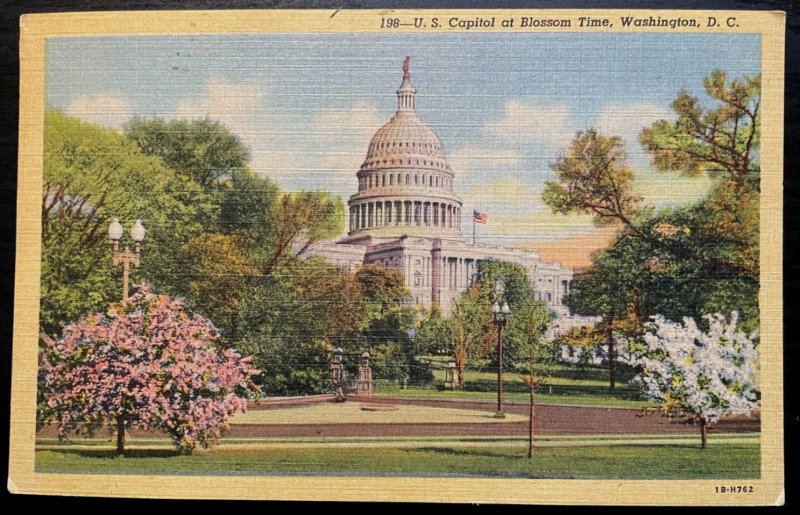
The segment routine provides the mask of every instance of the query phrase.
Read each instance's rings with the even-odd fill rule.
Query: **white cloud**
[[[464,178],[469,178],[471,174],[478,173],[488,170],[505,170],[510,171],[516,169],[520,162],[520,156],[517,148],[513,148],[494,146],[486,146],[484,144],[471,143],[448,156],[448,160],[454,170]]]
[[[603,108],[597,116],[594,122],[593,127],[603,134],[621,136],[628,155],[628,160],[635,169],[640,170],[649,168],[650,157],[641,146],[639,142],[639,135],[643,129],[662,119],[673,119],[672,113],[664,107],[652,104],[633,104],[629,105],[610,105]]]
[[[643,202],[650,205],[661,206],[677,205],[695,202],[706,196],[713,184],[712,180],[705,176],[693,178],[680,176],[676,173],[661,173],[654,171],[643,171],[636,174],[632,188],[635,193],[643,198]]]
[[[354,107],[344,110],[328,110],[317,115],[308,136],[316,149],[322,149],[316,155],[317,169],[330,175],[331,179],[338,181],[345,181],[349,192],[352,192],[355,174],[363,162],[372,136],[387,121],[374,105],[364,102],[358,102]]]
[[[568,143],[575,131],[567,105],[562,104],[548,105],[523,99],[511,99],[504,104],[502,118],[488,122],[479,130],[479,137],[451,153],[449,159],[453,168],[460,177],[461,185],[469,187],[470,183],[477,186],[497,178],[511,175],[519,177],[526,175],[533,181],[540,181],[549,173],[548,165]]]
[[[479,185],[472,186],[465,191],[464,199],[483,201],[478,204],[485,203],[501,203],[506,206],[512,206],[516,209],[522,206],[530,208],[537,203],[541,203],[540,198],[540,191],[530,187],[511,177],[503,177],[499,179]]]
[[[564,134],[569,135],[572,131],[568,126],[569,110],[567,106],[562,104],[552,105],[544,105],[537,103],[513,99],[506,102],[504,109],[504,114],[501,119],[487,123],[483,130],[486,136],[509,142],[515,142],[521,145],[536,145],[550,151],[564,145]]]
[[[219,78],[211,78],[208,83],[205,91],[201,97],[190,99],[185,99],[179,102],[173,114],[174,118],[197,119],[207,117],[221,122],[240,137],[245,144],[249,146],[257,142],[263,121],[260,111],[265,94],[263,86],[248,84],[238,84]]]
[[[628,105],[609,105],[603,108],[597,116],[594,125],[596,129],[605,134],[621,136],[626,143],[634,144],[638,147],[638,136],[642,129],[661,119],[674,119],[673,113],[660,105],[650,104],[632,104]]]
[[[622,137],[628,156],[628,160],[636,173],[632,190],[643,198],[644,203],[657,206],[676,205],[696,201],[706,195],[712,184],[711,180],[706,177],[692,178],[682,177],[675,173],[658,173],[650,165],[651,156],[641,147],[638,138],[643,128],[648,127],[658,120],[674,120],[674,113],[662,106],[651,104],[607,105],[596,117],[594,127],[603,133]]]
[[[373,105],[361,101],[349,109],[326,109],[312,117],[272,106],[273,99],[262,84],[234,83],[223,79],[215,78],[210,80],[202,97],[181,100],[172,117],[192,119],[207,117],[220,121],[239,137],[249,151],[253,170],[276,179],[286,190],[312,189],[323,188],[346,197],[354,191],[355,174],[362,162],[371,136],[385,121]]]
[[[133,110],[126,96],[120,94],[110,93],[104,94],[81,96],[72,101],[66,109],[66,114],[76,117],[84,121],[97,124],[109,128],[119,128],[133,116]]]
[[[197,119],[206,117],[220,122],[238,136],[249,152],[251,166],[254,171],[267,175],[281,182],[302,170],[303,166],[302,160],[298,156],[301,151],[292,140],[298,133],[294,126],[294,121],[270,106],[268,92],[264,84],[256,83],[237,83],[221,78],[211,78],[201,96],[180,101],[172,114],[172,118]]]

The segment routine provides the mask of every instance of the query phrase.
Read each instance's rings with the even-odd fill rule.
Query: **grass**
[[[360,408],[370,403],[357,403],[349,402],[340,404],[327,403],[308,406],[265,410],[251,410],[231,418],[231,423],[240,425],[255,424],[272,424],[276,423],[301,425],[312,424],[361,423],[395,424],[393,423],[500,423],[524,421],[528,418],[510,413],[505,419],[492,418],[493,412],[485,411],[406,405],[397,405],[390,411],[367,411]]]
[[[537,395],[537,402],[544,404],[559,404],[604,407],[618,407],[633,408],[652,407],[653,403],[641,398],[639,390],[629,383],[633,375],[633,371],[623,366],[618,369],[616,390],[609,392],[608,369],[594,366],[580,367],[557,364],[550,367],[551,374],[546,384],[540,386]],[[496,372],[490,369],[474,370],[467,370],[465,374],[465,391],[440,390],[434,386],[443,384],[449,356],[418,356],[421,361],[430,363],[434,376],[433,383],[421,387],[401,388],[397,383],[376,381],[375,392],[379,394],[442,399],[487,400],[496,397]],[[507,399],[511,401],[526,401],[528,397],[528,390],[519,372],[508,370],[504,374],[504,385]]]
[[[588,393],[575,392],[571,395],[563,394],[548,394],[548,388],[546,384],[537,393],[537,404],[557,404],[596,407],[627,408],[639,409],[643,407],[654,407],[654,403],[644,400],[626,398],[622,395],[616,396],[606,392]],[[375,388],[375,395],[405,397],[428,398],[446,400],[491,400],[496,399],[496,391],[472,391],[438,390],[430,388],[409,388],[405,389],[392,386],[379,386]],[[528,403],[529,394],[525,392],[511,392],[505,391],[504,396],[507,401]]]
[[[460,476],[601,479],[736,479],[759,477],[759,447],[757,443],[743,443],[740,439],[711,439],[708,449],[699,450],[699,442],[691,443],[683,439],[664,443],[604,445],[601,439],[591,445],[556,445],[537,448],[534,459],[529,461],[525,456],[526,444],[520,441],[493,445],[489,442],[478,441],[469,446],[447,441],[431,442],[421,447],[382,447],[360,451],[361,447],[299,447],[261,443],[257,446],[223,445],[212,451],[188,456],[178,454],[166,447],[134,449],[125,458],[114,458],[111,447],[74,449],[57,447],[36,451],[36,470],[40,472],[164,474],[265,475]]]

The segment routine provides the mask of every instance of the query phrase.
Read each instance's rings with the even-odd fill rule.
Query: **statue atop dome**
[[[402,67],[403,67],[403,78],[406,79],[410,79],[409,65],[410,63],[410,56],[406,56],[404,59]]]

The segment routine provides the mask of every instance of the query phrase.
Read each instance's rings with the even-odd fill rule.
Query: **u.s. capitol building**
[[[427,123],[420,118],[415,109],[416,89],[412,86],[406,58],[403,69],[403,80],[397,92],[398,106],[396,114],[374,134],[368,147],[366,157],[357,174],[359,190],[349,198],[349,233],[338,241],[322,241],[308,248],[301,257],[320,256],[335,265],[352,270],[365,263],[377,263],[402,273],[416,303],[428,308],[437,303],[444,314],[449,312],[457,295],[467,289],[480,261],[490,259],[515,263],[524,268],[532,281],[537,297],[548,303],[557,316],[569,315],[562,299],[569,291],[573,273],[559,264],[543,262],[537,253],[525,250],[470,243],[462,234],[461,219],[462,201],[454,192],[455,174],[448,163],[442,142]]]

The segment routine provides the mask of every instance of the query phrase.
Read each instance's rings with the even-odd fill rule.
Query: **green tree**
[[[222,331],[222,339],[227,346],[239,339],[238,320],[243,295],[258,273],[258,267],[244,251],[244,247],[236,236],[206,233],[192,239],[181,248],[180,258],[185,266],[188,295],[194,310],[213,320]]]
[[[454,329],[453,320],[448,317],[443,317],[440,313],[436,312],[428,315],[421,321],[414,337],[415,343],[415,354],[451,355],[451,349],[454,336]]]
[[[504,301],[509,304],[512,313],[507,325],[503,342],[503,359],[513,367],[527,362],[529,351],[528,327],[523,321],[533,317],[550,318],[545,305],[535,300],[533,288],[525,270],[517,264],[500,261],[489,260],[479,262],[475,280],[467,291],[457,298],[448,323],[442,327],[431,326],[430,333],[435,328],[443,335],[452,335],[451,350],[456,367],[456,376],[458,387],[464,389],[464,374],[468,361],[485,359],[497,367],[497,350],[496,331],[493,321],[491,306],[497,300]]]
[[[240,317],[242,340],[237,345],[244,352],[254,355],[254,362],[261,371],[260,382],[269,395],[323,392],[329,387],[330,381],[328,367],[333,347],[342,347],[346,352],[354,354],[362,350],[364,342],[360,332],[365,315],[365,305],[361,288],[353,274],[339,269],[318,258],[312,258],[266,276],[260,276],[244,297]]]
[[[429,369],[416,359],[415,339],[408,332],[415,326],[417,311],[411,304],[411,295],[400,272],[386,268],[378,264],[367,264],[360,267],[355,273],[355,278],[361,288],[364,301],[365,313],[361,334],[365,344],[372,357],[373,376],[380,379],[411,380],[417,382],[431,379]]]
[[[737,272],[754,277],[759,275],[759,248],[760,130],[760,74],[729,81],[724,70],[715,70],[704,81],[705,92],[715,102],[708,106],[685,91],[680,91],[671,105],[678,118],[674,121],[660,120],[642,131],[640,141],[652,156],[652,163],[658,170],[677,172],[687,176],[696,176],[704,173],[715,180],[716,184],[703,204],[696,232],[719,240],[725,250],[712,255],[717,270]]]
[[[112,218],[116,216],[128,224],[139,218],[148,230],[143,250],[141,268],[134,272],[135,281],[146,280],[159,290],[172,294],[185,294],[181,266],[177,256],[181,246],[202,232],[213,217],[214,208],[210,197],[197,183],[177,175],[156,158],[147,156],[123,136],[112,131],[64,115],[56,110],[47,110],[44,121],[44,186],[42,211],[43,217],[42,326],[47,331],[116,300],[119,294],[112,286],[120,283],[120,270],[111,267],[109,245],[104,233]]]
[[[339,235],[344,230],[344,205],[341,198],[324,191],[283,193],[274,205],[266,221],[273,246],[262,267],[262,273],[269,275],[275,268],[286,264],[321,240]]]
[[[180,119],[172,120],[135,118],[127,124],[125,130],[126,136],[146,155],[159,158],[167,167],[186,178],[197,183],[207,190],[211,189],[220,179],[228,179],[234,171],[247,168],[248,154],[238,137],[220,122],[209,119],[186,120]]]
[[[338,236],[343,229],[344,205],[340,198],[323,191],[282,192],[273,180],[256,174],[249,170],[235,170],[231,176],[231,180],[221,186],[221,211],[219,224],[221,232],[240,236],[243,242],[259,261],[261,272],[265,276],[282,267],[292,267],[298,257],[319,241]]]
[[[109,300],[119,295],[119,284],[114,280],[105,232],[104,219],[97,215],[98,209],[105,203],[102,197],[91,205],[87,197],[68,195],[64,186],[46,190],[42,208],[42,249],[40,318],[41,330],[47,334],[55,334],[66,321],[76,320],[88,312],[101,310]]]
[[[487,312],[487,305],[482,301],[474,286],[466,294],[462,294],[456,300],[451,313],[452,335],[452,356],[455,364],[456,378],[456,387],[462,391],[465,386],[465,375],[467,360],[472,356],[480,354],[480,349],[485,347],[486,336],[491,333],[490,328],[487,324],[487,313],[491,313],[490,307]]]
[[[640,141],[653,157],[653,164],[658,170],[675,171],[688,176],[695,176],[705,173],[714,178],[720,178],[735,184],[740,192],[758,189],[760,176],[758,153],[760,142],[760,75],[746,77],[728,82],[726,71],[714,70],[704,81],[705,92],[716,104],[705,108],[701,100],[682,89],[671,105],[678,118],[674,121],[660,120],[642,131]]]
[[[706,92],[714,102],[707,106],[683,90],[671,105],[678,118],[674,121],[662,120],[643,130],[640,140],[653,157],[653,164],[658,170],[676,172],[689,176],[706,173],[716,182],[707,197],[693,205],[657,210],[643,205],[630,191],[634,171],[625,164],[620,139],[588,131],[577,135],[566,154],[554,164],[557,180],[549,182],[542,197],[556,213],[592,213],[597,223],[619,223],[621,230],[611,249],[596,254],[591,268],[573,283],[574,293],[568,301],[572,309],[580,313],[602,315],[609,342],[615,325],[659,313],[674,319],[706,313],[740,311],[744,328],[758,325],[757,297],[759,280],[759,258],[758,177],[760,78],[756,76],[728,82],[725,72],[716,71],[704,80]]]
[[[620,224],[641,237],[645,237],[634,224],[632,219],[640,209],[641,198],[630,192],[635,172],[627,163],[622,140],[617,136],[606,136],[592,129],[582,132],[578,132],[564,155],[559,158],[552,166],[557,179],[546,182],[543,199],[555,213],[566,214],[576,213],[592,215],[596,225],[607,225]]]
[[[529,386],[528,458],[533,458],[534,448],[536,411],[535,412],[536,391],[539,386],[546,384],[550,377],[555,360],[552,345],[544,341],[542,336],[550,320],[550,317],[544,302],[530,300],[518,305],[508,321],[509,328],[511,333],[525,338],[524,346],[527,350],[527,370],[521,374],[524,382]]]

